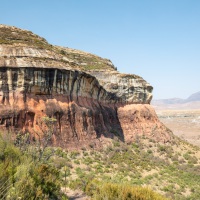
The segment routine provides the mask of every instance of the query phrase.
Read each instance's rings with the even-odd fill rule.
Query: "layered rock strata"
[[[1,128],[11,128],[16,131],[30,132],[32,138],[41,133],[41,128],[38,123],[43,116],[55,117],[57,120],[52,143],[64,147],[79,147],[86,144],[95,143],[103,138],[112,138],[117,137],[123,141],[132,141],[138,136],[145,135],[156,140],[163,141],[169,141],[171,137],[171,133],[158,119],[154,111],[149,104],[152,98],[152,87],[145,80],[138,76],[127,74],[120,74],[109,60],[90,54],[76,50],[49,45],[44,39],[27,31],[12,27],[0,25],[0,110]],[[1,33],[6,31],[6,35]]]

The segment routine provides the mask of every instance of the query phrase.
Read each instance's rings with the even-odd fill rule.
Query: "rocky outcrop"
[[[140,77],[135,75],[127,74],[120,74],[119,72],[115,71],[108,72],[98,71],[91,71],[90,74],[94,75],[98,80],[101,85],[108,91],[113,94],[114,94],[118,97],[120,97],[122,103],[131,104],[129,103],[140,104],[149,104],[152,98],[152,92],[153,88],[145,81]]]
[[[146,104],[130,104],[132,105],[127,105],[119,107],[118,110],[118,116],[120,124],[124,134],[124,140],[128,142],[128,141],[132,141],[138,138],[143,137],[150,138],[156,141],[158,141],[167,142],[171,140],[171,135],[172,137],[171,131],[162,124],[157,117],[157,116],[154,110],[150,105]]]
[[[170,140],[170,133],[159,121],[154,111],[149,104],[152,98],[152,87],[145,80],[138,76],[127,74],[120,74],[116,69],[110,60],[101,58],[97,56],[77,50],[49,45],[44,39],[30,32],[12,27],[1,25],[0,30],[0,111],[1,109],[0,120],[1,128],[11,128],[16,131],[30,132],[32,138],[42,133],[39,121],[44,116],[53,117],[57,119],[56,126],[52,142],[56,145],[67,147],[72,146],[79,146],[91,143],[95,143],[103,138],[110,138],[117,137],[123,141],[132,141],[139,135],[145,135],[159,140],[166,141]],[[1,33],[6,31],[6,35]]]

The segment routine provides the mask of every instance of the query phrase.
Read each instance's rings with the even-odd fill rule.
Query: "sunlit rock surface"
[[[139,76],[119,73],[111,61],[82,51],[50,45],[46,40],[30,32],[13,27],[0,25],[0,101],[1,119],[0,123],[2,129],[12,128],[15,132],[20,131],[31,133],[32,138],[40,134],[39,120],[44,116],[53,117],[57,119],[57,123],[52,142],[52,144],[67,147],[78,147],[92,143],[97,144],[105,138],[112,138],[116,137],[123,141],[132,141],[139,135],[145,135],[156,140],[169,141],[171,133],[159,121],[154,111],[149,104],[152,98],[152,86]]]

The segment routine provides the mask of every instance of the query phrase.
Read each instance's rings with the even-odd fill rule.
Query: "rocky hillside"
[[[65,147],[87,145],[92,142],[96,145],[104,138],[110,138],[117,137],[123,141],[133,140],[138,135],[146,135],[160,141],[169,141],[171,137],[171,133],[158,119],[154,111],[149,104],[152,98],[152,87],[143,79],[137,75],[125,74],[119,73],[111,61],[82,51],[50,45],[46,40],[28,31],[4,25],[0,25],[0,107],[1,110],[0,119],[1,129],[11,128],[16,131],[30,132],[33,139],[44,134],[42,130],[46,127],[40,123],[42,117],[47,116],[56,118],[56,125],[51,143]]]

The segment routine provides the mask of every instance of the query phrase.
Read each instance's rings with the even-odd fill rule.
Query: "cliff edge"
[[[171,140],[171,133],[158,119],[155,112],[149,104],[152,98],[152,86],[142,78],[136,75],[126,74],[119,73],[111,61],[92,54],[77,50],[51,45],[43,38],[36,35],[31,32],[14,27],[4,25],[0,25],[0,123],[1,129],[12,128],[15,132],[20,131],[31,133],[32,138],[36,137],[42,133],[39,123],[41,117],[46,116],[57,118],[56,126],[52,141],[53,144],[65,147],[78,147],[92,143],[96,144],[100,139],[117,137],[123,141],[132,141],[139,135],[144,135],[157,140],[165,142]]]

